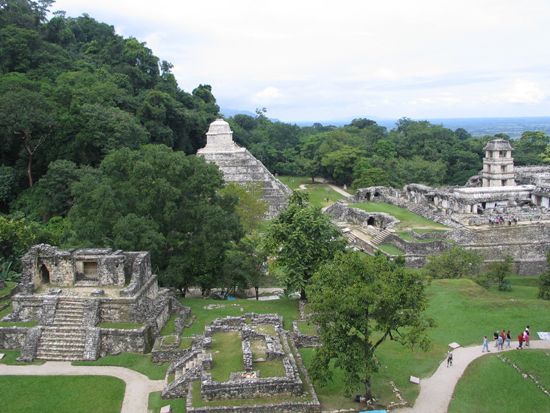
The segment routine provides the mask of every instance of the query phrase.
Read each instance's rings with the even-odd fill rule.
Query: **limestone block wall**
[[[25,327],[0,327],[0,348],[5,349],[10,349],[19,350],[23,347],[29,328]]]
[[[385,213],[372,213],[356,208],[351,207],[341,202],[336,202],[328,207],[325,212],[335,220],[357,225],[365,226],[370,225],[384,229],[393,227],[400,222],[397,218]]]
[[[149,352],[154,342],[152,330],[148,325],[139,329],[127,330],[100,328],[100,344],[99,342],[100,353],[102,357],[108,354],[118,354],[124,352],[144,353]]]

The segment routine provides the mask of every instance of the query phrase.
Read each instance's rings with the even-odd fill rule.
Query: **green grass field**
[[[161,392],[153,392],[149,394],[148,405],[149,403],[148,409],[153,413],[160,413],[160,408],[166,405],[170,405],[172,413],[185,413],[186,410],[185,401],[184,399],[169,400],[165,400],[161,398]]]
[[[161,380],[165,378],[166,372],[168,367],[168,363],[158,364],[154,364],[151,360],[151,354],[124,353],[117,355],[109,355],[94,361],[76,361],[72,362],[72,365],[86,366],[117,366],[129,368],[143,374],[153,380]]]
[[[294,190],[298,189],[300,185],[305,184],[310,184],[313,182],[312,181],[310,177],[300,176],[278,176],[277,178],[286,185],[293,190]]]
[[[241,345],[241,338],[238,332],[228,332],[226,333],[215,333],[212,337],[212,347],[211,351],[213,356],[213,365],[210,371],[213,380],[223,382],[228,380],[231,372],[243,371],[243,355]]]
[[[382,212],[390,214],[401,221],[396,227],[398,230],[404,231],[409,229],[440,230],[445,229],[445,226],[420,216],[409,211],[407,209],[401,208],[391,204],[379,202],[368,202],[366,203],[353,203],[353,207],[362,209],[368,212]]]
[[[468,367],[456,386],[454,395],[449,407],[449,413],[467,413],[471,412],[488,413],[496,411],[500,413],[535,412],[545,412],[550,411],[550,398],[541,391],[531,380],[523,378],[521,374],[509,365],[498,359],[496,353],[476,360]],[[530,350],[506,353],[502,356],[512,359],[524,372],[535,375],[540,382],[548,389],[550,384],[550,352]]]
[[[388,254],[396,256],[403,255],[404,255],[404,252],[400,249],[392,244],[382,244],[378,246],[379,249]]]
[[[290,329],[293,321],[298,318],[298,300],[283,298],[279,300],[267,301],[262,301],[239,299],[232,301],[222,301],[210,299],[196,298],[186,298],[180,300],[182,304],[191,308],[193,313],[197,318],[189,328],[185,328],[182,333],[183,336],[190,336],[194,334],[203,334],[205,326],[211,323],[214,319],[227,316],[239,316],[248,312],[263,313],[277,313],[283,316],[284,326],[286,330]],[[219,305],[221,308],[206,309],[209,304]]]
[[[121,380],[113,377],[99,376],[0,376],[0,411],[14,413],[27,413],[31,412],[50,413],[95,413],[99,412],[106,413],[119,413],[121,408],[126,384]]]
[[[20,362],[16,360],[20,355],[20,350],[10,350],[0,349],[0,353],[4,353],[4,359],[0,360],[0,364],[13,365],[30,365],[28,364],[37,365],[45,364],[45,360],[36,359],[31,362]]]
[[[429,377],[444,358],[448,344],[455,341],[464,346],[481,344],[482,337],[498,329],[509,329],[516,334],[529,324],[533,331],[550,331],[550,325],[550,302],[537,299],[536,277],[511,277],[513,288],[511,292],[501,292],[495,289],[486,290],[470,280],[465,279],[451,280],[433,280],[428,289],[430,302],[427,314],[435,320],[437,324],[430,332],[432,347],[427,353],[419,350],[410,351],[395,342],[387,341],[381,346],[378,356],[381,366],[373,381],[374,392],[377,398],[385,404],[395,399],[388,381],[393,380],[406,400],[412,403],[416,399],[419,390],[417,386],[409,382],[409,376]],[[326,387],[315,386],[324,408],[353,407],[353,402],[343,396],[342,378],[344,373],[335,368],[335,381]],[[313,349],[300,349],[306,366],[310,366],[314,353]]]

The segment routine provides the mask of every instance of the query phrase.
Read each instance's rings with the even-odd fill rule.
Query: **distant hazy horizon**
[[[550,135],[550,116],[528,117],[467,117],[445,118],[410,118],[419,121],[425,120],[435,124],[442,124],[443,126],[453,130],[460,128],[464,129],[474,136],[494,135],[498,133],[504,133],[514,139],[519,138],[524,131],[542,131]],[[395,124],[399,119],[380,118],[368,116],[356,116],[343,119],[313,120],[293,121],[286,121],[283,119],[271,119],[278,121],[294,124],[301,126],[310,126],[315,123],[319,123],[325,126],[343,126],[351,123],[354,118],[362,117],[374,120],[380,125],[385,127],[389,130],[395,128]],[[239,114],[243,114],[254,116],[255,114],[251,111],[222,108],[219,110],[225,117],[229,117]]]

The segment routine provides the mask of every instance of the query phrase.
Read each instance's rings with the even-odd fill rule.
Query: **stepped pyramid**
[[[271,174],[267,168],[246,149],[239,146],[234,142],[232,137],[233,133],[230,128],[229,124],[222,119],[218,119],[211,123],[207,135],[207,143],[205,147],[198,150],[197,155],[203,157],[207,161],[216,164],[223,173],[226,182],[235,182],[240,184],[251,183],[259,183],[264,191],[262,197],[268,204],[267,218],[273,218],[286,207],[291,190]]]

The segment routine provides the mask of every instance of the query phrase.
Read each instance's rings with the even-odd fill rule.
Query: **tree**
[[[260,246],[260,237],[256,232],[243,238],[231,248],[226,251],[223,267],[224,284],[227,292],[233,293],[239,290],[244,290],[251,287],[255,288],[255,294],[257,301],[259,298],[259,289],[261,281],[265,274],[265,264],[267,259],[267,255]]]
[[[524,131],[521,136],[520,139],[514,142],[514,151],[513,155],[515,164],[520,165],[536,165],[542,163],[545,151],[550,141],[550,137],[543,132],[537,131]]]
[[[475,276],[479,273],[479,269],[482,259],[480,255],[473,251],[469,251],[459,246],[453,246],[453,247],[445,251],[438,255],[428,257],[428,262],[424,268],[427,274],[433,278],[459,278]]]
[[[510,282],[505,278],[512,274],[513,268],[513,259],[511,256],[507,255],[503,261],[497,261],[490,264],[488,268],[487,275],[490,280],[497,284],[499,290],[503,291],[507,291],[511,290]]]
[[[32,188],[33,182],[32,165],[35,154],[51,133],[55,121],[53,105],[39,93],[29,90],[21,88],[21,89],[8,91],[0,96],[0,126],[4,131],[6,144],[4,146],[19,148],[25,155],[27,159],[27,170],[28,186]]]
[[[46,174],[40,178],[34,186],[22,192],[14,203],[14,207],[18,210],[24,212],[28,218],[40,220],[46,223],[52,216],[66,216],[73,203],[73,197],[71,193],[71,185],[79,180],[84,173],[99,175],[97,171],[87,167],[80,168],[74,163],[70,161],[60,159],[51,163]]]
[[[306,288],[313,274],[322,263],[333,258],[335,253],[344,249],[346,244],[340,232],[331,222],[329,217],[322,213],[320,209],[309,204],[307,194],[300,192],[294,192],[289,201],[289,206],[272,223],[267,230],[265,243],[267,250],[274,258],[272,265],[281,270],[287,289],[300,291],[301,299],[306,299]]]
[[[539,298],[546,300],[550,300],[550,252],[547,252],[546,257],[547,263],[547,267],[546,271],[541,274],[539,278],[539,295],[538,293]]]
[[[234,211],[236,200],[218,193],[223,184],[222,175],[216,166],[207,163],[201,158],[174,151],[163,145],[145,145],[136,150],[124,148],[110,152],[101,163],[99,176],[85,175],[71,187],[74,203],[68,215],[74,234],[73,243],[77,245],[90,245],[137,250],[151,250],[153,264],[168,285],[184,290],[196,282],[206,290],[215,285],[222,266],[225,250],[242,237],[242,228]]]
[[[239,218],[244,230],[248,233],[258,228],[259,224],[264,221],[268,206],[267,202],[261,198],[263,194],[263,189],[260,184],[254,183],[250,183],[243,185],[235,183],[228,183],[220,192],[224,195],[236,197],[238,200],[235,211]]]
[[[308,288],[309,305],[313,315],[313,320],[320,328],[320,336],[323,346],[317,350],[312,368],[312,377],[324,384],[331,379],[330,363],[334,359],[335,365],[345,371],[345,390],[348,395],[357,384],[362,383],[365,390],[365,397],[369,400],[373,399],[372,384],[372,376],[378,369],[376,352],[380,345],[388,338],[410,347],[418,346],[424,350],[428,350],[429,342],[426,333],[427,328],[433,325],[433,321],[422,314],[427,306],[424,281],[421,276],[396,265],[383,256],[370,256],[360,252],[337,252],[334,260],[324,263],[314,275]]]

